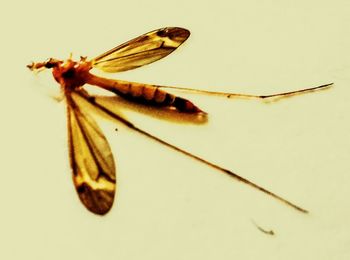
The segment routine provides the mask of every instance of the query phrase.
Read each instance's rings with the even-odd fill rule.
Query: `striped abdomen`
[[[196,113],[203,112],[190,101],[186,99],[176,96],[161,90],[159,86],[147,84],[137,83],[119,80],[114,80],[103,78],[90,74],[90,76],[86,83],[89,84],[99,86],[120,96],[133,100],[137,102],[143,103],[155,106],[170,107],[174,108],[182,112],[191,113]]]

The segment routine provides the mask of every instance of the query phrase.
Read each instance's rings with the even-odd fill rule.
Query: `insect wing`
[[[156,30],[155,30],[140,36],[125,43],[99,56],[92,60],[93,66],[107,72],[119,72],[133,69],[156,61],[166,56],[172,52],[184,42],[189,37],[190,33],[188,30],[176,27],[168,27]]]
[[[109,145],[105,137],[96,123],[90,116],[83,112],[79,103],[83,102],[81,98],[73,92],[67,98],[68,130],[70,158],[70,162],[73,173],[73,181],[80,199],[87,209],[94,213],[102,215],[109,211],[113,204],[116,186],[116,177],[114,159]]]

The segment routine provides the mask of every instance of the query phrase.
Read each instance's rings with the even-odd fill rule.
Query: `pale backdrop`
[[[350,102],[350,2],[346,0],[324,1],[317,0],[301,1],[181,1],[152,0],[146,1],[32,1],[3,2],[0,9],[1,45],[1,118],[0,259],[177,259],[350,259],[350,127],[349,122]],[[24,66],[33,60],[41,61],[49,57],[64,59],[70,54],[94,56],[143,33],[165,26],[179,26],[189,29],[192,35],[180,49],[162,61],[134,71],[106,76],[151,83],[255,94],[265,94],[299,89],[334,82],[333,89],[268,104],[258,101],[236,100],[185,94],[210,114],[206,125],[168,119],[156,120],[154,111],[139,113],[129,107],[120,108],[129,119],[169,141],[230,169],[310,210],[310,214],[304,215],[243,184],[229,178],[210,168],[130,131],[119,124],[98,120],[110,142],[116,159],[119,187],[116,204],[106,217],[98,217],[88,212],[80,203],[73,187],[68,161],[64,102],[57,102],[50,96],[58,87],[47,72],[35,76]],[[275,231],[275,236],[263,234],[252,222],[265,229]]]

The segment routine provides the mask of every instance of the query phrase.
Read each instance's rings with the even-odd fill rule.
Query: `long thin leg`
[[[122,117],[110,110],[100,104],[97,103],[95,97],[91,96],[84,92],[76,92],[84,99],[94,106],[98,108],[113,118],[119,121],[128,127],[136,131],[141,134],[150,138],[168,147],[205,164],[242,182],[254,188],[259,190],[268,195],[286,204],[303,213],[308,213],[307,209],[304,209],[274,193],[246,179],[227,169],[206,160],[189,152],[169,143],[141,129],[126,119]]]
[[[333,84],[334,83],[330,83],[328,84],[327,84],[315,87],[298,90],[294,91],[279,93],[267,95],[258,95],[242,94],[234,93],[220,92],[201,90],[189,88],[185,88],[168,86],[159,86],[159,88],[172,89],[182,90],[185,91],[199,93],[210,95],[222,96],[226,96],[228,98],[242,98],[257,99],[261,99],[280,98],[289,97],[301,94],[308,93],[312,92],[326,89],[332,86]]]

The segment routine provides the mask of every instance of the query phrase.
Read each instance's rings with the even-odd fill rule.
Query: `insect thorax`
[[[91,69],[91,65],[90,63],[85,61],[86,60],[81,60],[80,62],[76,62],[70,59],[69,59],[64,62],[60,63],[56,66],[52,68],[53,70],[52,72],[55,79],[64,89],[68,90],[72,90],[85,84],[86,80],[89,75],[89,70]]]

